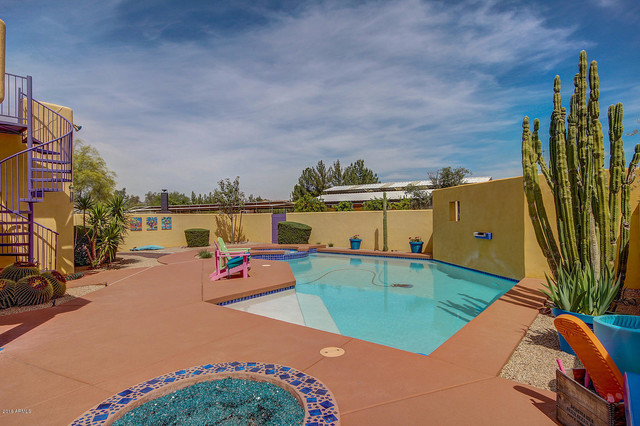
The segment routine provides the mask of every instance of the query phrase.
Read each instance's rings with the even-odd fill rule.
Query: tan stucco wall
[[[499,275],[517,279],[523,277],[525,272],[524,239],[523,227],[524,221],[524,202],[521,178],[512,178],[483,183],[466,185],[433,191],[434,218],[433,255],[435,259]],[[450,221],[449,202],[460,201],[460,221]],[[478,239],[472,234],[476,232],[492,232],[493,240]]]
[[[191,228],[202,228],[210,230],[210,242],[221,236],[226,242],[230,242],[230,231],[229,220],[225,215],[213,214],[165,214],[160,213],[141,215],[132,214],[131,217],[142,217],[142,231],[128,231],[124,244],[120,245],[119,250],[124,251],[146,245],[158,245],[166,247],[181,247],[186,246],[184,231]],[[240,241],[263,242],[271,242],[271,214],[243,214],[241,223],[236,224],[236,240]],[[156,217],[158,226],[156,231],[147,231],[147,217]],[[172,230],[162,230],[162,217],[172,217]],[[82,225],[82,214],[74,214],[74,221],[76,225]],[[237,231],[241,229],[239,237]]]
[[[186,245],[184,230],[191,228],[204,228],[210,230],[212,239],[221,236],[226,242],[230,241],[229,222],[225,215],[213,214],[157,214],[149,215],[131,215],[142,218],[142,231],[129,231],[124,243],[119,247],[122,252],[131,248],[152,244],[167,247],[180,247]],[[287,213],[287,220],[308,224],[313,228],[309,243],[333,243],[337,247],[349,247],[349,237],[359,233],[363,239],[362,248],[382,250],[382,212],[327,212],[325,213]],[[410,251],[408,240],[410,236],[420,236],[425,240],[424,252],[432,252],[432,210],[419,210],[417,211],[388,211],[389,250]],[[242,216],[241,233],[237,240],[259,243],[271,243],[271,214],[264,213],[260,214],[246,214]],[[157,217],[158,231],[147,231],[146,221],[148,217]],[[161,219],[166,216],[172,217],[172,230],[161,230]],[[75,214],[74,219],[76,225],[82,225],[82,214]]]
[[[538,245],[528,212],[523,187],[522,176],[476,184],[438,190],[433,192],[434,214],[434,258],[440,260],[516,279],[525,277],[542,278],[550,272],[547,262]],[[631,224],[630,247],[626,285],[630,288],[640,288],[640,208],[638,202],[640,198],[640,181],[633,183],[631,195],[631,205],[632,213]],[[557,235],[553,197],[543,177],[539,175],[545,206],[557,240]],[[461,213],[459,222],[449,221],[449,201],[461,201]],[[481,240],[473,237],[473,231],[493,232],[493,240]]]
[[[382,250],[383,246],[383,216],[381,211],[353,211],[351,212],[295,213],[287,213],[287,220],[306,224],[312,227],[312,231],[309,242],[326,244],[333,243],[335,247],[349,247],[349,238],[355,234],[359,234],[362,239],[361,249]],[[409,237],[414,236],[420,236],[425,241],[423,252],[432,252],[433,214],[432,210],[389,210],[388,215],[388,250],[410,252]]]

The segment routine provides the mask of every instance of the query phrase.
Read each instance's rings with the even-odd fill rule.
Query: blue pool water
[[[337,332],[343,335],[418,353],[429,354],[501,296],[514,285],[513,281],[433,261],[386,258],[369,256],[355,256],[324,254],[310,254],[307,258],[288,261],[296,279],[296,294],[306,326]]]

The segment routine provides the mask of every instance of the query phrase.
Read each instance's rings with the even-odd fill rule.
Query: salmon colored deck
[[[288,285],[294,278],[286,263],[253,259],[249,280],[234,279],[208,283],[208,274],[213,270],[213,260],[195,259],[196,250],[167,256],[160,259],[166,265],[104,272],[70,282],[73,286],[107,282],[108,287],[59,306],[0,318],[0,375],[2,382],[0,405],[3,410],[29,409],[31,414],[0,414],[0,424],[66,424],[108,397],[142,381],[183,368],[210,363],[233,361],[271,362],[296,368],[323,381],[334,392],[344,425],[501,424],[551,424],[555,415],[555,394],[496,377],[535,317],[542,300],[535,280],[523,280],[428,357],[351,338],[249,314],[210,303],[230,299],[262,289]],[[343,357],[325,358],[318,351],[327,346],[341,347],[347,352]]]

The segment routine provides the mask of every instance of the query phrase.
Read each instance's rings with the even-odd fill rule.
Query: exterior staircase
[[[11,256],[18,260],[36,263],[41,269],[55,269],[57,265],[56,260],[58,233],[34,221],[34,213],[35,205],[44,201],[46,192],[63,192],[66,185],[72,183],[73,125],[60,114],[34,99],[32,95],[32,80],[30,76],[24,77],[5,73],[5,99],[0,105],[0,133],[21,135],[26,149],[0,160],[0,256]]]

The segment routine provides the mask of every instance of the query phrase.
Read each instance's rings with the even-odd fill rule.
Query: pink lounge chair
[[[249,260],[250,256],[249,252],[239,251],[234,251],[222,252],[215,242],[216,247],[216,254],[215,259],[216,267],[216,271],[210,274],[210,281],[215,281],[226,276],[228,280],[231,275],[242,271],[242,278],[248,278],[248,270],[251,268]],[[227,261],[223,268],[223,259]]]

